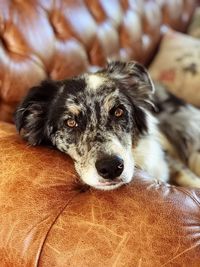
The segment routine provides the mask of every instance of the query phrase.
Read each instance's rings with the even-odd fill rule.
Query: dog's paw
[[[200,151],[195,151],[197,152],[194,152],[190,155],[188,165],[191,170],[198,176],[200,177]]]
[[[173,157],[168,156],[167,159],[170,169],[170,173],[171,181],[172,183],[180,186],[189,187],[193,187],[200,188],[200,179],[199,175],[197,175],[187,166],[184,163],[177,159],[171,158]]]
[[[191,187],[200,188],[200,177],[199,177],[189,169],[185,167],[183,167],[183,168],[176,172],[173,178],[176,184],[180,186],[189,187]]]

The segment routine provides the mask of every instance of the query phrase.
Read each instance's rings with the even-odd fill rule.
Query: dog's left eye
[[[118,107],[114,110],[114,116],[117,117],[122,117],[124,113],[124,110],[122,108]]]

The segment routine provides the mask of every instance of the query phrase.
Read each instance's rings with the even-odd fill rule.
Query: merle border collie
[[[31,145],[51,145],[70,156],[74,160],[75,168],[82,182],[94,188],[106,190],[114,189],[131,182],[137,169],[141,169],[147,172],[152,178],[167,182],[173,177],[178,185],[200,187],[200,139],[200,111],[196,108],[179,99],[170,93],[163,86],[154,85],[146,69],[135,61],[127,62],[114,61],[109,63],[105,68],[93,73],[86,73],[76,77],[60,81],[48,80],[31,89],[19,105],[16,111],[15,117],[16,127],[25,140]]]

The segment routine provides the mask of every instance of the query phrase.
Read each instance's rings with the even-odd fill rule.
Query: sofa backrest
[[[196,0],[181,0],[177,1],[157,0],[111,0],[107,1],[101,0],[66,0],[48,1],[40,0],[36,1],[16,0],[0,0],[0,120],[8,121],[12,121],[12,115],[17,104],[27,91],[31,87],[46,78],[61,79],[79,74],[85,71],[92,70],[96,66],[102,66],[106,63],[106,59],[116,59],[127,60],[134,59],[146,64],[150,61],[158,45],[161,36],[168,26],[180,31],[184,31],[187,25],[196,4]]]

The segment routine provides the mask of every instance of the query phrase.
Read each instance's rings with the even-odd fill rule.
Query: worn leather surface
[[[111,0],[107,1],[101,0],[39,0],[35,1],[17,0],[0,0],[0,120],[8,121],[12,121],[12,115],[17,103],[27,91],[31,87],[47,77],[55,79],[60,79],[78,74],[91,69],[95,66],[101,66],[105,64],[106,58],[127,60],[134,59],[146,64],[151,59],[162,34],[166,29],[166,25],[178,30],[183,31],[187,25],[197,1],[193,0],[178,0],[174,1],[162,0]]]
[[[35,148],[27,146],[16,133],[13,125],[5,124],[0,123],[0,226],[0,266],[18,267],[19,266],[37,266],[41,251],[48,233],[57,217],[77,193],[71,189],[74,182],[76,180],[71,161],[67,157],[60,153],[46,148]]]
[[[148,267],[163,266],[200,267],[200,190],[183,188],[161,184],[154,180],[149,180],[146,174],[138,173],[131,184],[117,190],[105,192],[83,188],[78,181],[71,161],[68,156],[49,148],[35,147],[30,147],[16,134],[14,126],[4,123],[0,123],[0,240],[0,258],[2,267],[40,266],[44,267],[89,266],[123,266],[130,267],[137,266]]]

